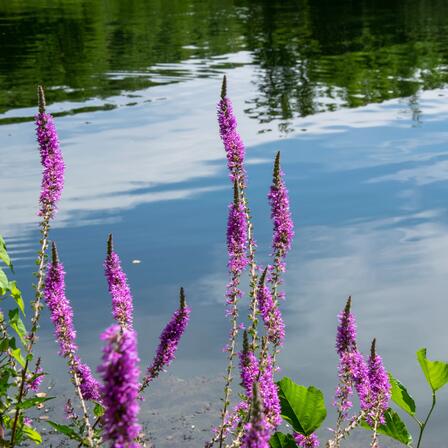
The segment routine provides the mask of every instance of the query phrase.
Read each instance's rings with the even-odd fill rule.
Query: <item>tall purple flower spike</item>
[[[320,443],[318,438],[316,434],[311,434],[307,436],[305,436],[299,433],[295,433],[294,435],[294,439],[296,442],[298,447],[303,448],[315,448],[319,447]]]
[[[73,322],[73,311],[70,303],[65,294],[65,274],[63,265],[59,260],[55,243],[52,243],[52,261],[48,269],[45,283],[44,296],[45,300],[50,312],[51,319],[55,329],[55,337],[60,347],[59,354],[64,357],[68,357],[72,354],[75,354],[78,348],[75,341],[76,335]]]
[[[139,404],[138,400],[139,386],[139,360],[137,352],[136,337],[134,330],[121,327],[117,325],[113,325],[102,334],[101,339],[105,341],[103,352],[102,362],[98,369],[103,378],[102,393],[105,412],[103,419],[104,439],[108,441],[111,448],[137,448],[141,446],[135,440],[139,434],[141,427],[138,423]]]
[[[384,423],[384,413],[388,408],[391,395],[391,387],[388,375],[384,367],[381,357],[376,352],[376,339],[372,340],[371,353],[368,363],[369,393],[367,399],[364,399],[360,406],[367,414],[367,422],[372,425],[376,419],[380,423]]]
[[[269,448],[269,440],[272,434],[272,430],[265,417],[258,383],[254,383],[253,397],[251,407],[251,412],[250,421],[244,425],[244,432],[241,447],[244,448]]]
[[[261,372],[259,380],[260,392],[264,408],[264,413],[271,430],[275,430],[281,423],[281,410],[280,401],[278,393],[278,387],[275,382],[274,377],[274,370],[272,357],[267,351],[261,365]]]
[[[48,215],[49,219],[53,217],[57,207],[57,203],[61,196],[64,184],[64,173],[65,167],[59,143],[58,137],[52,115],[45,112],[45,98],[43,89],[40,85],[38,90],[39,100],[39,112],[35,117],[36,130],[40,153],[41,162],[43,169],[40,198],[40,207],[39,216]]]
[[[294,234],[294,226],[290,210],[288,191],[283,179],[283,173],[280,166],[280,152],[278,152],[275,159],[273,177],[273,183],[270,189],[268,196],[271,208],[271,217],[273,221],[273,240],[272,245],[273,249],[273,253],[283,259],[291,247]]]
[[[100,400],[99,385],[97,381],[92,375],[89,367],[81,362],[77,354],[78,348],[76,341],[76,333],[73,322],[73,311],[70,302],[66,296],[65,291],[65,274],[63,265],[59,260],[55,243],[53,241],[52,246],[52,261],[48,269],[45,283],[44,298],[50,312],[50,316],[55,329],[55,338],[60,347],[59,354],[66,358],[73,357],[76,372],[80,380],[80,388],[84,399],[89,400]]]
[[[351,312],[351,304],[352,300],[349,296],[345,307],[338,316],[339,324],[337,329],[336,344],[336,350],[339,356],[339,364],[338,368],[339,384],[336,390],[334,405],[338,408],[340,415],[344,418],[348,418],[348,411],[352,408],[353,404],[351,400],[354,390],[356,390],[361,402],[368,396],[369,384],[367,366],[363,356],[358,350],[356,344],[356,324],[354,316]]]
[[[175,357],[179,342],[188,324],[190,316],[191,310],[187,305],[185,296],[184,289],[180,287],[180,302],[178,310],[175,311],[169,322],[161,333],[159,346],[153,361],[147,372],[142,384],[142,390],[167,367],[171,364]]]
[[[260,278],[257,293],[258,306],[263,320],[268,340],[276,346],[282,345],[285,337],[285,326],[280,309],[273,299],[271,291],[266,285],[266,280],[267,268],[266,268]]]
[[[246,396],[250,401],[252,399],[253,387],[259,376],[259,367],[258,360],[254,354],[249,347],[248,336],[247,331],[244,331],[243,336],[243,348],[239,355],[240,361],[240,368],[241,384],[245,390]]]
[[[227,232],[227,246],[229,259],[228,266],[230,273],[240,274],[248,264],[247,251],[247,222],[245,209],[239,198],[239,188],[236,180],[234,183],[234,201],[230,204],[229,209]]]
[[[231,180],[233,181],[237,180],[240,187],[244,188],[246,183],[244,166],[245,150],[244,144],[237,130],[237,122],[230,99],[226,97],[227,91],[227,86],[226,77],[224,75],[221,93],[221,98],[218,104],[218,120],[221,138],[223,142],[227,158],[227,162]]]
[[[128,284],[126,275],[122,269],[120,259],[118,255],[113,249],[113,243],[112,234],[110,234],[107,243],[107,256],[104,264],[105,274],[107,279],[109,292],[112,298],[112,308],[113,316],[117,323],[124,327],[132,327],[133,321],[133,302],[131,292]]]

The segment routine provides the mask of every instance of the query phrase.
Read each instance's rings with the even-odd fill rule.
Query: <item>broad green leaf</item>
[[[25,367],[25,360],[22,355],[20,347],[15,349],[11,349],[11,355],[12,355],[14,359],[16,359],[23,368]]]
[[[58,432],[67,436],[71,439],[73,440],[77,440],[79,442],[83,442],[83,440],[81,436],[72,428],[70,426],[64,425],[59,424],[49,420],[48,423],[51,426]]]
[[[389,408],[384,415],[385,420],[385,424],[380,424],[377,430],[378,434],[384,435],[394,439],[403,444],[407,446],[412,446],[412,437],[408,430],[406,426],[397,413],[393,410]],[[364,429],[373,430],[366,421],[362,421],[361,425]]]
[[[8,289],[9,283],[8,279],[4,271],[0,268],[0,288],[4,289],[2,290],[6,290]]]
[[[54,397],[35,397],[28,399],[17,405],[17,408],[24,409],[28,409],[38,404],[39,404],[43,403],[52,399],[54,399]]]
[[[12,264],[9,256],[7,252],[6,244],[2,236],[0,234],[0,258],[6,265],[12,269]]]
[[[100,404],[99,403],[95,403],[94,410],[93,410],[95,417],[99,417],[103,416],[105,411],[104,407]]]
[[[25,425],[24,425],[22,429],[24,436],[28,439],[33,441],[37,444],[41,444],[42,442],[42,438],[40,434],[33,428],[29,426]]]
[[[297,448],[297,445],[294,439],[293,439],[292,435],[279,432],[277,432],[271,436],[269,443],[271,448]]]
[[[11,295],[16,302],[20,309],[20,310],[24,316],[25,314],[24,307],[24,303],[20,289],[16,286],[16,281],[11,281],[8,286],[9,292],[10,290]]]
[[[391,397],[394,403],[410,415],[413,416],[415,415],[416,407],[415,401],[413,399],[409,394],[406,388],[399,380],[395,378],[389,372],[389,378],[391,386]]]
[[[295,431],[307,436],[313,433],[322,423],[325,419],[327,413],[322,392],[313,386],[307,387],[295,384],[289,377],[285,377],[277,383],[279,387],[279,396],[281,404],[281,414],[284,419],[291,424]]]
[[[23,322],[20,317],[18,308],[9,311],[9,319],[10,319],[9,323],[12,329],[16,332],[20,339],[23,345],[26,345],[26,339],[25,341],[26,333],[26,329]]]
[[[448,364],[444,362],[438,361],[429,361],[426,357],[426,348],[421,348],[417,353],[417,359],[420,365],[428,383],[433,391],[434,392],[444,386],[448,381]]]

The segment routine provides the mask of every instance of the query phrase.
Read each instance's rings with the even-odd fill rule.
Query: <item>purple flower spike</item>
[[[141,427],[137,420],[139,409],[138,397],[139,385],[138,379],[139,375],[136,335],[132,329],[123,328],[118,325],[113,325],[102,334],[101,339],[106,342],[103,352],[102,363],[98,369],[102,376],[103,380],[102,392],[105,411],[103,419],[104,437],[110,444],[110,448],[140,448],[139,444],[134,441],[139,434]]]
[[[75,358],[76,372],[80,381],[80,387],[81,393],[84,399],[87,400],[101,401],[100,388],[100,384],[93,375],[89,366],[83,363],[77,357]]]
[[[227,98],[226,93],[227,87],[226,76],[224,76],[223,81],[221,95],[221,99],[218,104],[218,120],[220,131],[220,135],[223,142],[226,153],[229,172],[231,180],[233,181],[237,180],[240,186],[244,188],[245,184],[245,171],[243,166],[245,155],[245,150],[244,145],[240,136],[236,129],[237,127],[237,122],[233,110],[231,101]]]
[[[41,366],[41,360],[40,356],[37,360],[35,368],[33,373],[31,374],[27,374],[28,382],[26,385],[26,389],[29,391],[38,392],[40,388],[40,386],[43,380],[44,376],[43,370]]]
[[[227,228],[227,244],[229,259],[228,266],[231,273],[240,273],[244,270],[248,263],[247,255],[247,220],[244,205],[240,203],[239,192],[239,188],[236,180],[234,183],[234,200],[229,207],[228,223]]]
[[[266,352],[265,356],[262,362],[260,379],[259,380],[260,391],[264,408],[264,413],[269,425],[272,430],[275,430],[281,423],[281,408],[278,393],[278,387],[274,380],[274,371],[272,358],[270,354]]]
[[[56,206],[61,196],[64,183],[64,173],[65,167],[60,148],[57,134],[52,115],[45,112],[45,100],[43,88],[40,85],[38,89],[39,103],[39,112],[35,118],[37,138],[40,150],[41,163],[43,167],[43,173],[40,198],[40,207],[39,216],[47,215],[52,218],[56,210]]]
[[[142,389],[144,388],[155,378],[175,359],[175,355],[178,347],[179,342],[188,324],[190,316],[191,310],[186,304],[184,289],[180,287],[180,305],[178,310],[176,310],[171,319],[162,332],[160,338],[160,342],[152,364],[147,370],[147,374],[143,382]]]
[[[294,435],[294,439],[299,447],[302,448],[315,448],[319,447],[320,443],[318,438],[316,434],[311,434],[307,436],[305,436],[299,433],[295,433]]]
[[[291,215],[289,204],[288,192],[283,179],[283,173],[280,167],[280,152],[278,152],[275,159],[273,177],[273,184],[270,189],[268,196],[271,208],[271,217],[273,221],[273,252],[282,259],[285,257],[291,246],[294,235],[294,226]]]
[[[346,305],[344,309],[338,316],[339,324],[337,330],[336,345],[336,349],[339,356],[346,352],[350,352],[356,350],[356,326],[355,319],[351,311],[351,295],[347,301]]]
[[[44,297],[50,312],[51,318],[55,328],[55,337],[60,347],[59,354],[64,357],[68,357],[77,351],[77,346],[75,342],[76,334],[73,323],[73,311],[69,301],[66,297],[65,292],[65,273],[62,263],[59,261],[55,244],[53,242],[52,247],[52,262],[49,267],[45,282]]]
[[[266,281],[267,267],[260,278],[259,285],[257,292],[257,299],[259,308],[265,327],[268,339],[271,342],[277,347],[283,344],[285,336],[285,325],[278,304],[275,304],[272,295],[271,290],[265,285]]]
[[[251,414],[250,422],[244,425],[244,432],[241,447],[244,448],[269,448],[269,441],[272,431],[267,421],[263,411],[263,405],[261,399],[259,387],[256,382],[254,385]]]
[[[127,278],[121,266],[120,258],[113,249],[113,244],[112,235],[109,235],[107,246],[107,256],[104,264],[105,274],[107,279],[109,292],[112,297],[113,318],[123,327],[132,327],[133,321],[133,304],[131,292],[127,282]]]
[[[384,367],[381,357],[376,352],[376,340],[374,339],[372,343],[371,353],[368,364],[368,375],[370,387],[370,392],[368,402],[364,402],[362,407],[367,413],[367,422],[372,425],[375,420],[379,420],[379,423],[384,423],[384,413],[388,408],[391,395],[391,387],[388,375]]]
[[[259,375],[259,368],[258,361],[256,357],[253,352],[249,349],[249,345],[247,331],[244,331],[243,336],[243,350],[239,353],[240,362],[240,366],[241,384],[244,388],[246,392],[246,395],[249,400],[252,399],[253,386]]]

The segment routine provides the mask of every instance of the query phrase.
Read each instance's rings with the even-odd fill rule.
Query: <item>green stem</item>
[[[420,424],[420,432],[418,440],[417,447],[415,448],[420,448],[421,440],[422,442],[423,434],[424,432],[428,422],[435,407],[436,403],[436,395],[434,390],[432,393],[432,405],[424,422]]]

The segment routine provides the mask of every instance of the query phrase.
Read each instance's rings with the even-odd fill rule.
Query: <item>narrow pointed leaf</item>
[[[83,442],[83,440],[81,436],[72,428],[70,426],[64,425],[59,424],[49,420],[48,423],[51,426],[58,432],[67,436],[71,439],[73,440],[77,440],[79,442]]]
[[[434,392],[444,386],[448,381],[448,364],[444,362],[438,361],[429,361],[426,357],[426,348],[421,348],[417,353],[417,359],[420,365],[428,383],[431,388]]]
[[[11,349],[11,354],[16,361],[24,368],[25,366],[25,360],[22,355],[20,347],[15,349]]]
[[[50,400],[54,399],[56,397],[34,397],[24,401],[17,405],[17,408],[24,409],[28,409],[35,406],[35,405],[43,403]]]
[[[23,434],[27,439],[31,440],[37,444],[41,444],[42,442],[42,438],[40,434],[33,428],[29,426],[25,425],[22,427]]]
[[[311,434],[318,429],[326,417],[326,410],[323,395],[321,391],[313,386],[307,387],[296,384],[289,377],[285,377],[277,383],[279,387],[279,396],[281,404],[281,414],[284,420],[291,424],[295,431],[307,436]]]
[[[25,315],[24,307],[24,303],[20,289],[16,286],[16,281],[10,281],[8,287],[9,291],[11,295],[16,302],[19,307],[19,308],[23,315]]]
[[[405,424],[396,412],[389,408],[384,415],[385,420],[385,424],[380,424],[377,430],[378,434],[384,435],[389,437],[407,446],[412,446],[412,437],[407,428]],[[366,421],[362,421],[361,425],[364,429],[373,430]]]
[[[8,279],[4,271],[0,268],[0,288],[4,289],[2,290],[6,290],[8,289],[9,283]]]
[[[415,415],[416,407],[415,401],[413,399],[409,394],[406,388],[399,380],[395,378],[389,372],[389,378],[391,386],[391,398],[395,404],[410,415],[413,416]]]
[[[20,339],[23,345],[26,345],[26,339],[25,341],[26,333],[26,329],[23,322],[20,317],[18,308],[9,311],[9,320],[10,318],[9,324],[14,331],[16,332]]]
[[[7,252],[6,244],[2,236],[0,234],[0,258],[6,265],[12,269],[12,263],[9,256]]]

